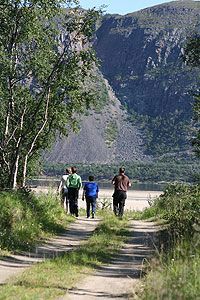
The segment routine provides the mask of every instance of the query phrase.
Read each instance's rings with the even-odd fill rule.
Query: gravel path
[[[142,273],[142,265],[145,259],[149,258],[154,254],[155,250],[156,233],[159,229],[159,226],[152,222],[132,221],[130,227],[130,238],[121,251],[109,265],[105,265],[101,267],[92,274],[84,279],[72,289],[63,297],[58,300],[89,300],[102,299],[100,300],[109,299],[129,299],[130,295],[138,284]]]
[[[0,284],[4,283],[12,276],[14,276],[24,271],[28,267],[35,263],[40,262],[48,258],[53,258],[62,253],[70,250],[75,248],[80,245],[83,241],[87,239],[89,235],[93,232],[100,220],[98,219],[86,219],[85,217],[81,217],[70,225],[66,232],[51,239],[47,240],[44,244],[37,246],[33,252],[21,252],[17,254],[9,256],[6,256],[0,259]]]

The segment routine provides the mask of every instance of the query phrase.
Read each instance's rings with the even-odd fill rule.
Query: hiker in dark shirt
[[[121,217],[123,216],[124,211],[125,201],[127,197],[127,191],[129,186],[130,188],[131,184],[131,183],[128,177],[128,176],[125,175],[125,168],[121,167],[119,170],[119,174],[115,176],[112,180],[112,184],[114,185],[113,202],[113,210],[115,215]]]

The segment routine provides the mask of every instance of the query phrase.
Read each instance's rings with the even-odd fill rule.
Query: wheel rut
[[[76,249],[82,243],[88,239],[99,223],[100,219],[87,219],[83,217],[79,217],[74,223],[71,223],[65,232],[52,238],[47,240],[42,244],[35,247],[31,252],[27,252],[23,251],[13,255],[5,256],[1,257],[0,262],[0,284],[6,283],[9,278],[17,275],[23,272],[27,268],[31,266],[35,263],[41,262],[46,259],[53,258],[68,251]]]
[[[130,237],[122,249],[108,265],[104,265],[96,270],[93,274],[87,276],[63,297],[58,300],[80,300],[88,299],[86,300],[105,299],[130,299],[136,287],[138,287],[143,272],[142,270],[144,261],[151,258],[155,253],[158,233],[157,233],[160,228],[155,222],[131,221],[129,229],[130,233]]]

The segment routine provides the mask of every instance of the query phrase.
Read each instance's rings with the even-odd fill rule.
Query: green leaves
[[[27,169],[27,164],[51,143],[57,132],[67,133],[66,127],[70,131],[74,126],[74,120],[79,113],[83,113],[94,100],[91,91],[85,88],[85,81],[90,75],[96,60],[89,42],[95,27],[95,23],[99,13],[95,11],[81,11],[71,7],[77,4],[77,1],[12,1],[5,2],[4,9],[0,11],[0,21],[2,25],[0,32],[0,83],[0,95],[1,99],[0,108],[5,113],[4,120],[0,118],[1,126],[0,139],[0,163],[5,181],[0,182],[0,186],[9,186],[24,185]],[[68,6],[68,11],[63,9],[64,4]]]
[[[168,185],[163,195],[159,198],[155,204],[158,210],[158,214],[160,214],[166,219],[167,219],[172,228],[180,238],[183,235],[188,235],[192,237],[195,231],[193,226],[199,223],[200,205],[200,190],[198,185],[194,186],[190,185],[178,184]]]
[[[187,43],[185,47],[185,53],[183,58],[184,60],[189,66],[196,67],[197,67],[199,71],[200,63],[200,35],[196,33],[196,35],[190,38]],[[192,144],[197,155],[200,156],[200,106],[200,93],[199,89],[196,91],[194,91],[195,102],[194,105],[194,110],[195,130],[195,136],[192,140]]]
[[[195,36],[189,39],[186,45],[185,50],[184,57],[184,61],[188,64],[194,67],[199,67],[200,65],[200,37],[199,35],[195,35]]]

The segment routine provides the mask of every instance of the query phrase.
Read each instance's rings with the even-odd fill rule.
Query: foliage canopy
[[[0,117],[1,128],[0,133],[0,163],[1,169],[0,186],[4,188],[14,188],[18,186],[24,186],[28,168],[38,157],[42,149],[46,148],[55,137],[58,132],[65,134],[72,129],[76,129],[77,114],[82,113],[94,102],[94,93],[88,89],[85,83],[89,76],[91,81],[96,59],[90,45],[90,40],[94,31],[99,12],[92,10],[84,11],[79,9],[75,0],[52,1],[44,0],[25,1],[19,0],[8,0],[0,3]]]
[[[187,64],[193,67],[195,67],[200,68],[200,35],[196,34],[195,36],[189,39],[187,44],[185,48],[185,52],[184,59]],[[195,136],[193,140],[193,144],[195,151],[199,157],[200,155],[200,107],[200,90],[198,89],[194,94],[195,99],[194,110],[195,114],[196,128],[197,128]]]

